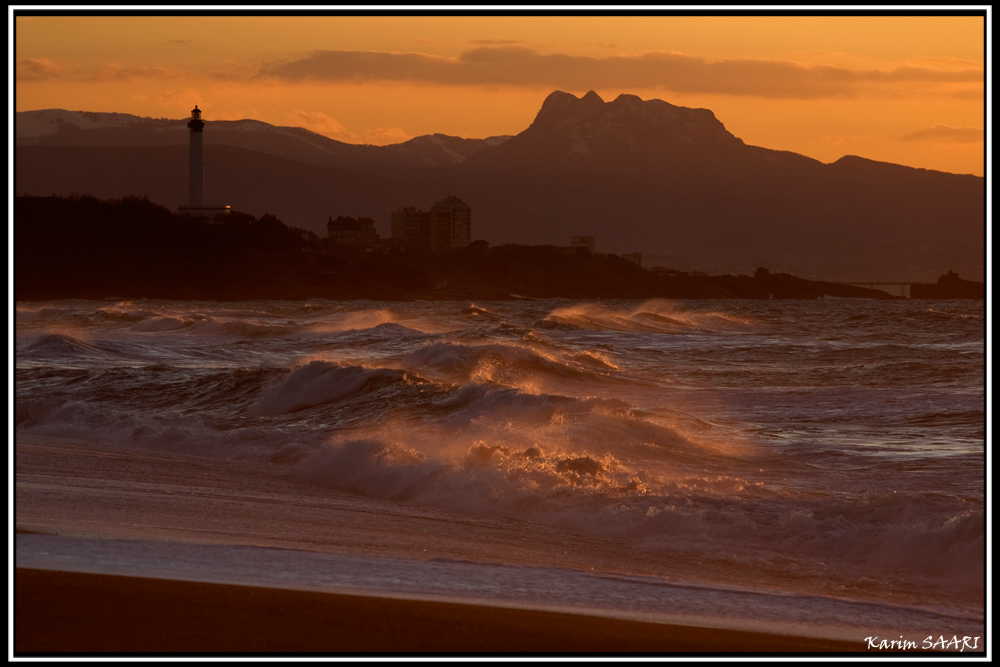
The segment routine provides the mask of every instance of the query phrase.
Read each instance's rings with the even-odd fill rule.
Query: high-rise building
[[[463,248],[468,246],[471,240],[471,208],[459,198],[449,195],[448,197],[435,203],[429,211],[420,211],[413,207],[405,207],[401,210],[392,213],[391,238],[403,241],[411,248],[432,252],[439,252],[454,248]]]
[[[471,240],[471,208],[457,197],[449,195],[448,197],[435,203],[431,209],[432,245],[432,251],[467,247]]]
[[[416,249],[429,250],[430,213],[421,211],[411,206],[391,214],[391,238],[402,241],[409,247]]]

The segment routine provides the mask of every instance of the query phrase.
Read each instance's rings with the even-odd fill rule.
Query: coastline
[[[319,592],[34,569],[16,568],[14,591],[14,655],[42,655],[62,653],[312,653],[324,654],[387,653],[539,654],[544,653],[672,654],[677,653],[867,653],[864,642],[847,642],[616,619],[565,613],[431,601],[386,598]]]
[[[623,299],[773,299],[862,298],[893,300],[903,297],[856,284],[810,280],[758,267],[753,275],[711,275],[665,268],[642,268],[641,262],[608,253],[596,253],[585,247],[507,244],[491,247],[484,240],[434,253],[396,243],[365,245],[338,244],[290,227],[270,215],[258,220],[249,214],[232,213],[223,225],[179,215],[163,207],[135,197],[101,202],[92,197],[69,198],[20,196],[17,201],[19,234],[15,281],[16,302],[107,298],[232,301],[255,300],[383,300],[388,301],[517,300],[516,294],[526,298]],[[61,238],[57,246],[48,239]]]

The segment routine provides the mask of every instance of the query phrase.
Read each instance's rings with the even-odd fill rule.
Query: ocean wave
[[[904,302],[606,302],[584,306],[549,300],[481,306],[466,302],[358,303],[62,302],[17,306],[15,433],[82,439],[103,446],[212,457],[222,471],[245,460],[267,465],[260,470],[406,504],[403,513],[419,508],[454,510],[469,518],[498,517],[565,529],[591,563],[606,556],[605,545],[614,541],[635,564],[700,580],[754,583],[783,590],[922,604],[979,602],[985,563],[984,447],[982,307],[958,302],[934,304],[959,316]]]
[[[539,345],[534,340],[518,342],[497,342],[478,345],[469,345],[451,342],[437,342],[424,346],[402,358],[398,365],[423,372],[441,374],[453,381],[482,383],[490,382],[523,388],[538,388],[537,383],[547,377],[560,380],[583,381],[607,380],[616,367],[608,354],[596,351],[567,352],[551,346]]]
[[[110,307],[98,307],[95,311],[92,307],[66,308],[45,307],[35,310],[17,309],[15,313],[15,320],[18,324],[45,325],[50,326],[64,324],[76,327],[98,326],[102,327],[127,326],[158,315],[153,311],[142,309]]]
[[[462,313],[473,317],[486,316],[498,317],[499,315],[488,310],[477,306],[474,304],[470,304],[467,308],[463,309]]]
[[[412,501],[424,505],[494,516],[531,516],[523,510],[538,493],[565,502],[564,493],[574,488],[619,493],[637,493],[643,484],[612,457],[546,453],[539,447],[514,448],[498,445],[474,444],[456,459],[435,457],[401,443],[372,438],[344,440],[319,449],[299,461],[289,470],[289,474],[318,483],[375,497]]]
[[[397,318],[389,309],[373,309],[354,311],[340,312],[320,322],[315,322],[309,326],[309,330],[315,332],[330,332],[371,329],[382,324],[396,323]]]
[[[557,526],[601,539],[624,540],[651,557],[698,561],[701,571],[724,570],[734,574],[747,567],[756,576],[803,581],[822,579],[832,590],[848,597],[882,581],[915,595],[949,587],[967,599],[980,592],[985,527],[982,509],[966,509],[915,494],[876,494],[856,500],[786,496],[744,476],[688,471],[687,480],[664,483],[651,472],[612,455],[583,451],[550,450],[537,446],[475,442],[453,457],[435,456],[403,442],[373,437],[341,440],[311,452],[289,468],[288,474],[317,483],[374,497],[486,516],[512,518]]]
[[[31,358],[55,359],[66,358],[118,359],[122,357],[122,354],[106,345],[85,341],[69,335],[54,333],[40,336],[23,350],[22,355]]]
[[[407,337],[425,337],[429,335],[418,329],[412,328],[396,322],[384,322],[368,328],[343,330],[339,329],[330,330],[320,326],[306,328],[311,333],[337,333],[343,336],[353,336],[357,339],[361,338],[379,342],[402,336]]]
[[[18,308],[15,311],[15,321],[19,323],[40,322],[46,322],[63,319],[69,316],[81,313],[80,309],[67,308],[43,307],[38,309]]]
[[[283,324],[262,324],[244,320],[215,320],[208,317],[199,318],[156,317],[144,320],[132,326],[131,331],[141,333],[155,333],[181,331],[188,334],[210,336],[217,335],[221,336],[228,335],[252,337],[263,336],[282,336],[291,334],[299,329],[295,325]]]
[[[338,364],[316,360],[296,369],[278,383],[265,389],[260,398],[249,410],[250,416],[269,416],[292,413],[319,405],[338,402],[350,397],[371,392],[382,387],[396,383],[415,383],[423,381],[419,377],[402,370],[378,368],[371,369],[358,366],[342,366]]]
[[[174,331],[190,327],[194,324],[194,320],[171,317],[153,317],[139,322],[132,326],[131,330],[137,332],[153,332]]]
[[[536,325],[547,328],[563,327],[628,332],[669,333],[681,333],[740,330],[752,330],[753,324],[748,318],[735,316],[724,312],[705,312],[684,310],[672,302],[661,300],[652,300],[630,310],[617,310],[600,303],[585,303],[553,310],[546,318]]]

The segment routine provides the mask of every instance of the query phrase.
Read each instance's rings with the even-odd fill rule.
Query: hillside
[[[646,299],[651,298],[817,298],[824,295],[843,297],[895,298],[879,290],[802,280],[787,274],[772,275],[762,268],[753,276],[706,276],[645,270],[619,257],[560,247],[511,245],[490,247],[484,241],[444,253],[404,252],[398,249],[370,253],[358,248],[332,246],[267,214],[259,218],[236,212],[217,224],[176,214],[145,199],[133,197],[103,201],[88,197],[19,197],[14,201],[18,223],[15,251],[15,300],[22,301],[79,298],[145,298],[221,300],[276,299],[482,300],[553,297]]]
[[[517,136],[476,140],[433,134],[388,147],[346,145],[299,128],[281,128],[254,121],[210,121],[205,132],[205,189],[208,203],[223,203],[256,216],[271,213],[293,225],[322,233],[328,215],[372,216],[383,236],[388,236],[390,213],[407,205],[425,209],[448,193],[458,195],[473,208],[473,237],[499,244],[567,245],[571,235],[594,235],[600,252],[642,252],[644,265],[722,273],[747,273],[761,265],[825,280],[934,280],[950,269],[977,281],[985,277],[985,179],[912,168],[847,156],[829,165],[797,154],[749,146],[729,132],[710,110],[686,108],[627,95],[607,103],[593,92],[580,98],[556,91],[545,100],[534,122]],[[186,133],[183,120],[128,119],[124,114],[93,114],[48,110],[17,113],[16,190],[33,195],[88,193],[103,199],[137,195],[171,208],[186,200]]]

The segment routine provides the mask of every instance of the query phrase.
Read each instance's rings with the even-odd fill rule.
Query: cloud
[[[68,68],[59,66],[49,59],[24,58],[17,60],[17,80],[22,82],[60,79],[65,80],[105,83],[114,82],[131,82],[142,79],[177,77],[181,74],[178,70],[160,67],[126,67],[115,63],[96,67]]]
[[[522,44],[526,43],[525,40],[509,39],[481,39],[479,40],[473,40],[471,43],[479,45],[509,45]]]
[[[789,60],[731,59],[711,62],[684,54],[660,51],[600,58],[541,53],[516,43],[496,46],[479,46],[455,58],[411,53],[343,51],[316,51],[300,59],[264,66],[258,76],[290,82],[317,81],[365,82],[370,81],[394,81],[458,86],[479,85],[525,86],[579,90],[606,88],[623,89],[661,89],[685,93],[711,93],[793,99],[808,99],[877,94],[898,85],[921,84],[962,88],[983,84],[984,76],[981,66],[946,70],[909,64],[890,70],[855,69],[826,65],[808,65]]]
[[[983,128],[965,127],[956,128],[945,125],[937,125],[933,127],[904,132],[899,138],[904,141],[926,141],[956,143],[972,143],[983,142],[985,137]]]
[[[49,59],[45,58],[40,59],[32,58],[23,58],[16,61],[16,80],[21,81],[38,81],[58,78],[64,71]]]
[[[291,125],[304,128],[338,141],[346,143],[384,145],[401,143],[411,138],[404,130],[395,127],[387,128],[375,128],[367,130],[359,134],[351,131],[334,118],[318,111],[305,111],[297,110],[287,113],[287,119]]]
[[[106,83],[115,82],[131,82],[141,79],[177,77],[179,72],[173,69],[158,67],[125,67],[118,64],[110,64],[103,66],[79,72],[75,78],[87,81]]]
[[[357,135],[349,130],[335,119],[319,111],[305,111],[295,110],[287,114],[288,121],[292,126],[301,127],[312,131],[332,139],[348,143],[362,143],[362,139]]]
[[[413,138],[403,130],[396,127],[388,128],[375,128],[364,132],[363,135],[366,143],[378,145],[385,145],[401,143]]]
[[[848,134],[830,134],[821,136],[816,141],[817,143],[826,144],[839,145],[848,144],[860,141],[866,141],[870,138],[864,136]]]

